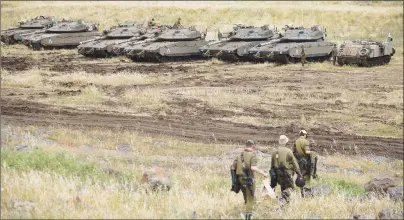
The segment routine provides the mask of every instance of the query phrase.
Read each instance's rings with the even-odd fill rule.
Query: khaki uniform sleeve
[[[299,173],[297,174],[301,175],[300,167],[299,166],[296,159],[292,153],[288,153],[287,159],[288,157],[288,162],[291,163],[296,173]]]
[[[251,158],[251,166],[257,166],[257,159],[256,154],[253,154]]]

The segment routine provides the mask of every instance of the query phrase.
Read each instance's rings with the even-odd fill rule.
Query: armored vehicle
[[[285,26],[285,32],[281,38],[272,40],[271,41],[259,44],[249,50],[250,56],[258,60],[265,60],[286,63],[296,62],[300,60],[303,49],[306,56],[306,60],[311,61],[324,61],[331,58],[333,48],[336,44],[332,42],[324,41],[326,33],[317,25],[310,28]]]
[[[363,66],[367,67],[387,64],[390,62],[391,56],[395,55],[395,50],[392,45],[392,41],[379,42],[375,41],[367,40],[355,40],[353,41],[345,41],[340,47],[337,56],[337,61],[339,65],[350,64],[356,64],[359,66]]]
[[[39,30],[49,28],[53,26],[55,22],[54,18],[53,17],[45,16],[39,16],[35,18],[24,22],[19,22],[19,23],[18,27],[13,27],[6,30],[2,30],[1,33],[1,41],[7,44],[13,44],[18,43],[21,39],[22,34],[25,34],[32,33]]]
[[[92,57],[109,57],[115,55],[112,51],[113,46],[134,37],[139,38],[140,36],[145,34],[146,30],[141,24],[134,22],[127,21],[119,24],[103,31],[103,36],[92,39],[87,41],[81,42],[77,48],[79,53],[85,56]]]
[[[48,29],[42,31],[38,31],[33,34],[27,35],[22,35],[22,41],[26,46],[30,47],[34,50],[46,49],[61,48],[74,48],[78,46],[80,42],[92,39],[101,36],[101,33],[97,31],[98,27],[98,24],[93,22],[86,22],[81,20],[75,21],[68,20],[70,21],[64,21],[57,25]]]
[[[117,56],[125,55],[135,46],[139,44],[143,43],[143,40],[155,38],[168,29],[172,29],[172,26],[168,25],[155,25],[157,26],[152,26],[147,28],[145,33],[139,36],[135,36],[131,38],[118,43],[112,46],[112,54],[116,55]]]
[[[198,49],[208,43],[205,39],[206,34],[202,34],[193,27],[188,28],[167,29],[158,36],[154,38],[145,40],[137,43],[130,48],[127,53],[126,56],[130,58],[134,61],[157,61],[159,62],[171,58],[186,58],[195,57],[193,58],[202,57]]]
[[[270,28],[266,25],[259,27],[249,26],[237,25],[232,29],[235,29],[231,32],[226,34],[225,39],[217,42],[213,42],[200,48],[201,53],[206,57],[216,57],[223,60],[231,61],[246,60],[250,60],[250,58],[248,50],[253,47],[261,43],[266,42],[271,39],[275,39],[279,37],[279,36],[275,28]],[[219,40],[224,36],[219,32]]]

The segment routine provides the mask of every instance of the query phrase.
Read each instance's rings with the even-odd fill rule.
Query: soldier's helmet
[[[304,187],[305,185],[305,181],[303,177],[302,176],[298,176],[300,177],[296,178],[295,182],[296,186],[300,187]]]
[[[181,20],[181,18],[178,18],[178,20]]]
[[[300,136],[307,135],[307,131],[303,130],[302,129],[299,133]]]

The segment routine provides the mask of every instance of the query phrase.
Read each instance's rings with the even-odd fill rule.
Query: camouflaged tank
[[[250,58],[248,50],[253,47],[261,43],[266,42],[271,39],[279,38],[276,28],[269,28],[269,25],[266,25],[258,27],[250,26],[236,25],[233,31],[227,34],[227,39],[221,41],[215,42],[210,43],[200,48],[201,53],[206,57],[216,57],[219,59],[231,61],[244,60],[250,60]],[[219,32],[219,41],[222,37],[222,34]]]
[[[324,61],[331,58],[333,48],[336,44],[333,42],[324,41],[326,33],[317,25],[310,28],[298,27],[293,27],[287,26],[284,28],[285,32],[281,38],[272,40],[271,41],[259,44],[249,50],[250,56],[257,60],[264,60],[285,63],[298,62],[301,57],[302,47],[306,55],[306,61]]]
[[[112,49],[112,53],[117,56],[123,56],[125,55],[137,45],[145,42],[143,41],[147,39],[152,39],[157,37],[162,34],[162,33],[168,29],[172,29],[172,25],[157,25],[146,29],[146,33],[137,37],[136,36],[126,40],[118,43],[118,44],[113,45]]]
[[[143,25],[136,22],[128,21],[127,22],[121,23],[116,26],[111,27],[103,31],[103,36],[97,38],[82,42],[80,44],[77,48],[79,53],[85,56],[90,57],[108,57],[116,55],[112,50],[113,46],[126,41],[131,38],[139,38],[147,32]]]
[[[35,32],[34,34],[26,35],[22,35],[22,43],[27,46],[35,50],[45,49],[62,48],[76,48],[80,43],[80,42],[92,39],[103,35],[97,31],[98,27],[98,24],[93,22],[86,22],[81,20],[75,21],[67,20],[69,21],[63,21],[51,28],[41,31]]]
[[[363,66],[368,67],[388,64],[390,62],[391,58],[395,53],[395,50],[392,45],[392,41],[390,40],[383,42],[374,41],[368,40],[356,40],[352,41],[345,41],[340,47],[337,56],[337,63],[341,66],[345,64],[356,64],[359,66]]]
[[[207,44],[205,40],[206,33],[202,34],[193,27],[187,28],[167,29],[158,36],[154,38],[135,43],[131,48],[127,50],[126,56],[130,58],[134,61],[155,61],[159,62],[171,58],[197,58],[201,57],[201,53],[199,52],[199,48]]]
[[[24,22],[19,22],[19,23],[18,27],[14,27],[4,30],[1,31],[1,41],[7,44],[15,44],[20,42],[22,34],[27,34],[32,33],[39,30],[48,28],[52,27],[55,23],[55,21],[54,17],[46,16],[38,16],[38,17],[28,20]]]

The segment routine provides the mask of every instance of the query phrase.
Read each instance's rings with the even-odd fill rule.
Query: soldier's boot
[[[252,213],[251,212],[247,212],[245,216],[245,220],[251,220],[252,217]]]
[[[286,192],[282,192],[281,196],[282,196],[279,200],[279,204],[281,208],[285,205],[289,203],[289,198]]]

